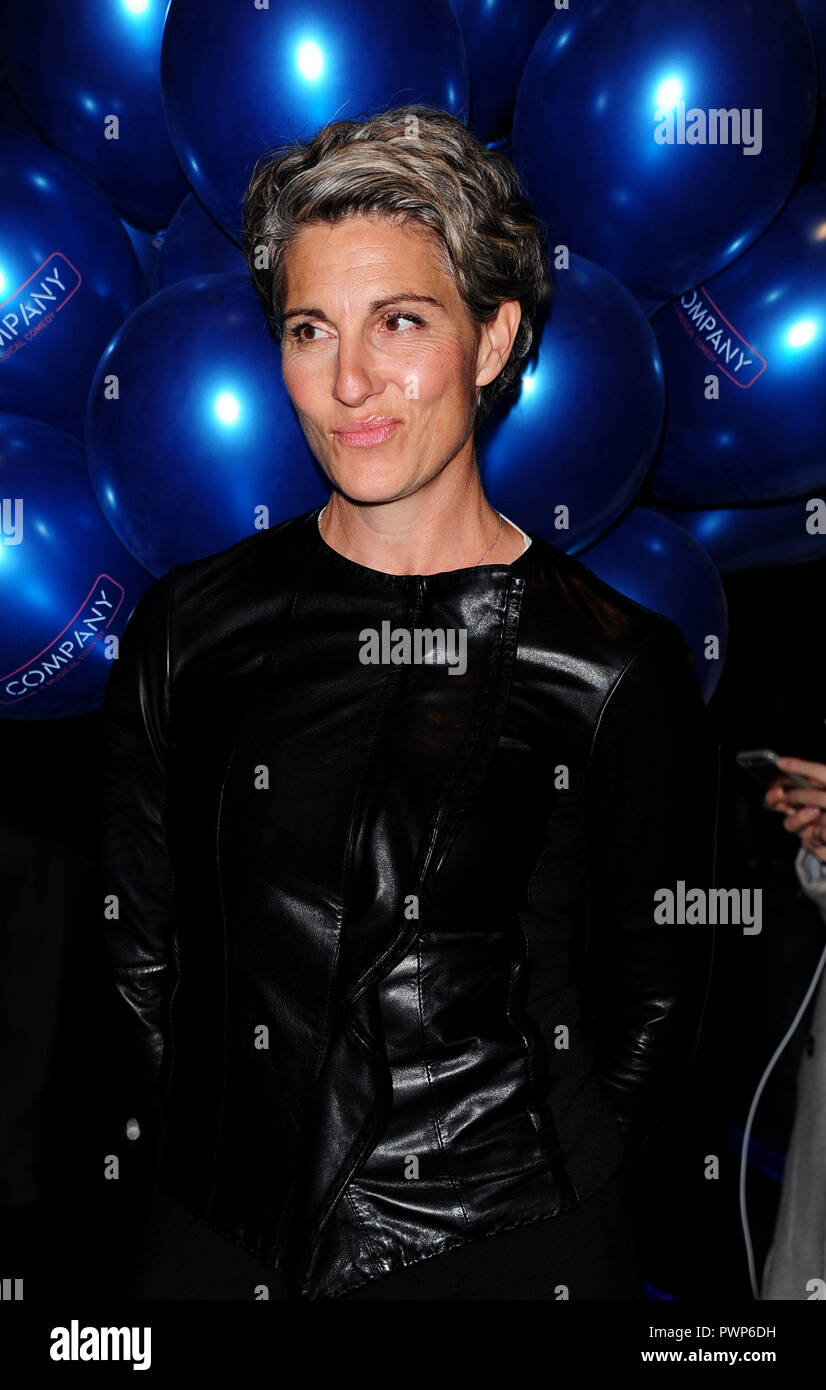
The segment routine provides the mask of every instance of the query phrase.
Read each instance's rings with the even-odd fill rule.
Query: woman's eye
[[[305,338],[302,336],[305,329],[315,330],[316,326],[306,321],[298,323],[291,327],[290,332],[290,336],[295,339],[302,342],[310,342],[315,341],[314,338]]]
[[[408,329],[399,329],[397,325],[402,321],[417,327],[425,322],[418,316],[414,314],[407,314],[400,311],[395,311],[384,316],[381,322],[386,326],[390,336],[399,336],[409,331]],[[306,321],[294,324],[290,329],[290,337],[300,343],[311,343],[317,341],[314,336],[305,336],[305,329],[314,334],[318,326]]]
[[[417,316],[412,314],[406,314],[399,311],[386,315],[385,322],[389,324],[392,321],[405,320],[421,326],[423,321]],[[395,335],[394,332],[391,336]]]

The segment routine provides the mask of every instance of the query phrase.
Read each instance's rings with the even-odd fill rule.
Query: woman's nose
[[[362,341],[346,341],[340,336],[337,356],[334,394],[341,401],[348,404],[355,404],[375,390],[377,380],[374,365],[370,362],[369,347]]]

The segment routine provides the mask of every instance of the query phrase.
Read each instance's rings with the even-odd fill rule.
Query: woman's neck
[[[508,565],[523,553],[529,540],[524,532],[482,498],[481,513],[468,513],[461,519],[436,513],[412,526],[408,515],[392,525],[388,508],[373,504],[361,505],[353,503],[334,492],[319,516],[319,529],[326,545],[359,564],[391,574],[427,574],[472,567],[478,564]]]

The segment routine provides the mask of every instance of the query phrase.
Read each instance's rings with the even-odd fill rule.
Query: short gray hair
[[[552,291],[544,224],[524,193],[516,170],[504,153],[486,148],[455,116],[415,103],[360,120],[339,120],[325,125],[311,139],[273,147],[259,157],[245,192],[242,243],[244,255],[272,335],[281,342],[286,250],[302,226],[313,222],[336,222],[350,216],[367,215],[424,226],[438,239],[445,271],[452,276],[472,318],[479,324],[491,320],[504,300],[519,300],[522,317],[509,358],[498,376],[480,389],[474,423],[478,424],[519,375],[533,339],[533,323],[540,300],[550,303]]]

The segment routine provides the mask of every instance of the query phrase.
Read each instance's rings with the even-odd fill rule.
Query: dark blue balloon
[[[464,0],[452,0],[452,6],[461,26],[468,60],[471,93],[470,126],[480,140],[486,142],[505,132],[511,123],[518,86],[526,60],[535,41],[554,9],[553,0]]]
[[[160,234],[153,234],[145,232],[132,226],[125,220],[121,219],[123,226],[127,233],[141,267],[146,293],[150,292],[158,250],[160,243]]]
[[[647,508],[636,506],[595,544],[582,551],[577,558],[602,579],[638,603],[670,618],[681,630],[694,655],[694,668],[705,699],[710,699],[722,671],[728,641],[728,613],[725,593],[715,564],[697,540],[675,522]],[[717,638],[716,657],[708,638]]]
[[[100,708],[111,665],[106,639],[120,636],[135,605],[153,578],[129,555],[107,524],[90,487],[83,451],[77,442],[59,430],[25,417],[0,414],[0,495],[4,500],[0,551],[0,717],[8,719],[42,719],[88,714]]]
[[[823,485],[826,468],[826,183],[801,187],[763,237],[743,257],[657,314],[653,320],[665,371],[668,405],[661,449],[650,486],[658,498],[685,506],[719,507],[798,497]],[[716,378],[720,399],[713,399],[714,385],[706,386],[710,377]]]
[[[208,214],[193,194],[189,194],[183,201],[162,237],[162,241],[155,261],[151,283],[153,293],[192,276],[225,272],[243,274],[248,273],[244,257],[240,249]]]
[[[38,134],[18,99],[6,74],[0,72],[0,123],[3,127],[10,128],[27,135],[31,138],[38,138]]]
[[[513,131],[514,158],[536,206],[554,228],[555,239],[613,271],[633,292],[649,312],[723,267],[754,242],[787,200],[803,161],[815,116],[817,89],[814,52],[807,27],[793,0],[682,0],[668,5],[659,0],[580,0],[548,21],[528,60],[518,94]],[[711,113],[732,112],[729,120]]]
[[[796,0],[809,28],[814,45],[820,82],[820,94],[821,100],[826,99],[826,3],[822,0]]]
[[[152,231],[167,224],[188,188],[171,145],[166,126],[160,84],[160,49],[168,0],[5,0],[5,13],[0,30],[5,65],[21,102],[45,139],[65,153],[97,181],[113,203],[120,216],[142,230]],[[112,115],[118,119],[117,139],[108,134]]]
[[[499,140],[487,142],[486,147],[497,151],[513,162],[511,140],[510,135]]]
[[[654,510],[672,519],[691,533],[705,548],[721,573],[771,566],[810,562],[826,556],[826,488],[821,488],[820,495],[773,505],[719,509],[694,509],[670,507],[659,503]]]
[[[89,395],[86,436],[88,463],[95,493],[108,520],[127,548],[156,576],[179,563],[217,552],[257,530],[324,503],[331,488],[306,444],[282,380],[280,350],[268,332],[250,277],[219,274],[180,281],[147,300],[123,325],[102,355]]]
[[[501,406],[480,429],[477,445],[486,493],[493,505],[515,519],[529,518],[532,529],[571,554],[603,533],[631,503],[650,467],[660,434],[664,407],[663,378],[657,345],[651,326],[631,294],[608,271],[573,255],[569,269],[555,272],[555,296],[549,317],[539,326],[538,345],[524,370],[515,404]]]
[[[146,295],[141,270],[127,232],[100,188],[68,159],[39,141],[10,130],[1,130],[0,139],[0,409],[46,421],[82,438],[86,396],[100,353],[119,324]]]
[[[263,11],[252,4],[230,5],[224,0],[171,0],[162,47],[162,81],[170,134],[189,181],[206,208],[240,242],[243,195],[256,159],[269,147],[312,135],[323,125],[335,119],[351,119],[418,102],[467,118],[469,95],[467,64],[461,32],[448,0],[421,0],[389,10],[384,0],[285,0]]]
[[[826,104],[821,104],[818,110],[814,133],[801,176],[801,181],[808,183],[822,182],[826,181]]]

